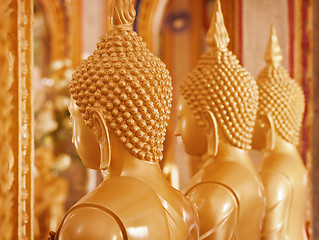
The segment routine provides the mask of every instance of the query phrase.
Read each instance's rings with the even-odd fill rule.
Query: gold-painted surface
[[[230,41],[226,27],[225,27],[223,15],[221,10],[221,6],[220,1],[217,1],[215,7],[215,12],[213,15],[210,27],[207,33],[206,40],[207,43],[210,48],[216,48],[221,51],[227,51],[227,47]]]
[[[187,153],[194,156],[203,158],[203,166],[199,171],[190,181],[184,190],[185,194],[193,203],[199,215],[200,223],[200,239],[260,239],[263,215],[265,206],[263,188],[262,183],[249,157],[248,150],[251,146],[251,141],[255,119],[257,114],[258,94],[257,84],[251,76],[238,62],[235,56],[227,48],[229,38],[224,23],[219,0],[217,1],[212,23],[207,38],[210,48],[200,59],[196,68],[184,81],[181,86],[181,96],[178,109],[178,123],[175,135],[181,136]]]
[[[0,104],[1,108],[0,113],[0,124],[1,128],[0,133],[0,182],[0,217],[1,221],[0,228],[0,240],[11,240],[13,236],[13,221],[14,217],[13,212],[13,197],[12,186],[14,178],[13,167],[14,160],[11,145],[10,147],[11,137],[11,120],[12,100],[12,96],[9,90],[13,81],[11,68],[12,62],[10,64],[11,55],[8,51],[8,41],[9,27],[8,23],[10,20],[10,15],[9,0],[0,2],[0,15],[2,16],[2,20],[0,23],[0,60],[1,64],[0,69]]]
[[[77,68],[70,83],[71,101],[69,108],[73,123],[73,142],[82,161],[86,167],[96,169],[103,170],[105,179],[98,187],[78,202],[66,215],[56,233],[54,239],[67,239],[71,236],[77,239],[94,239],[117,238],[130,239],[138,238],[153,239],[198,239],[198,221],[196,213],[191,205],[183,195],[170,186],[160,168],[159,163],[162,157],[163,142],[172,100],[172,83],[164,64],[146,49],[143,41],[132,29],[130,25],[135,14],[132,2],[128,0],[116,1],[114,6],[112,28],[101,40],[97,45],[97,50]]]
[[[219,1],[217,1],[216,9],[211,26],[207,35],[207,41],[210,46],[209,51],[202,55],[196,68],[187,77],[181,85],[180,92],[192,109],[200,125],[203,126],[203,122],[199,113],[207,109],[211,110],[219,123],[223,133],[232,144],[239,148],[247,150],[251,148],[251,140],[257,109],[258,93],[257,86],[253,78],[239,63],[235,55],[227,49],[229,38],[224,24]]]
[[[70,91],[74,98],[82,113],[87,125],[91,128],[93,126],[89,114],[92,109],[102,106],[106,106],[103,116],[119,139],[132,154],[140,159],[151,161],[160,161],[162,157],[163,143],[170,111],[172,94],[171,79],[165,65],[147,49],[141,37],[131,30],[132,26],[128,22],[124,21],[120,25],[120,16],[117,11],[114,11],[116,18],[113,29],[105,36],[101,37],[101,41],[97,45],[97,50],[86,60],[77,69],[70,84]],[[133,21],[131,12],[128,18],[131,24]],[[90,94],[94,92],[94,96]]]
[[[255,128],[253,143],[254,149],[263,150],[262,159],[258,167],[264,184],[266,197],[267,201],[266,214],[263,225],[262,234],[262,239],[307,239],[306,222],[306,205],[309,197],[308,188],[309,182],[308,177],[308,173],[298,151],[299,135],[301,128],[301,124],[305,106],[305,101],[303,92],[300,86],[291,78],[287,72],[280,64],[282,58],[277,38],[274,27],[272,27],[271,33],[265,57],[267,65],[261,72],[257,80],[260,94],[258,116]]]
[[[32,97],[32,81],[31,81],[33,57],[33,29],[32,25],[33,13],[33,0],[12,0],[10,3],[10,11],[11,11],[9,24],[10,28],[9,42],[10,42],[9,50],[12,57],[12,63],[13,80],[10,91],[13,97],[12,101],[11,122],[11,146],[13,151],[14,163],[13,167],[14,181],[12,190],[14,195],[13,206],[12,212],[14,217],[13,222],[13,235],[12,239],[33,239],[33,172],[32,168],[33,164],[33,120]]]
[[[257,80],[260,94],[259,101],[259,113],[262,115],[270,114],[272,116],[277,133],[287,141],[296,145],[299,143],[300,137],[300,131],[302,123],[304,110],[305,110],[305,98],[302,89],[295,81],[290,78],[289,74],[280,64],[283,57],[281,53],[274,27],[273,26],[267,49],[265,55],[265,59],[267,66],[261,70]]]
[[[138,9],[138,13],[136,21],[136,29],[138,33],[143,39],[143,41],[147,44],[147,48],[154,54],[163,56],[162,41],[162,28],[164,21],[163,21],[165,10],[169,8],[167,5],[169,1],[167,0],[143,0],[139,2]],[[174,155],[176,151],[176,146],[174,132],[174,111],[170,116],[170,121],[169,125],[167,129],[166,139],[164,145],[163,156],[163,160],[161,164],[163,171],[171,185],[177,189],[180,189],[180,175],[179,170],[177,165],[174,161]],[[163,62],[167,64],[167,60]]]

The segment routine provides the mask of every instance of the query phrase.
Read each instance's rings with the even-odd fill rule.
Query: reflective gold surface
[[[188,76],[181,85],[181,97],[178,112],[178,126],[175,133],[183,139],[186,152],[191,155],[202,157],[204,162],[203,166],[191,180],[184,190],[186,195],[193,203],[199,215],[200,221],[200,239],[260,239],[262,222],[264,211],[264,195],[262,183],[248,155],[248,151],[251,147],[251,141],[254,123],[256,117],[258,100],[258,92],[256,83],[250,74],[240,66],[236,57],[227,48],[229,38],[224,23],[219,0],[217,1],[211,25],[206,38],[210,48],[200,59],[196,68]]]
[[[1,232],[0,239],[24,239],[33,240],[33,214],[34,203],[33,186],[33,145],[34,141],[33,136],[33,97],[32,93],[33,87],[32,77],[33,67],[33,0],[12,0],[8,1],[1,1],[1,5],[5,8],[5,12],[0,12],[4,17],[1,22],[9,28],[5,38],[6,44],[0,47],[7,47],[5,54],[7,55],[8,65],[4,62],[2,67],[7,67],[6,71],[9,70],[9,78],[5,76],[5,72],[1,72],[1,96],[5,98],[5,102],[0,101],[1,105],[0,112],[4,114],[10,123],[9,129],[6,129],[7,125],[1,121],[0,131],[4,131],[5,136],[9,144],[9,146],[0,140],[0,145],[4,146],[5,153],[4,157],[8,159],[8,165],[1,163],[1,168],[5,167],[6,174],[1,173],[0,178],[6,180],[13,181],[11,187],[7,185],[3,187],[9,187],[9,192],[5,195],[9,200],[5,206],[0,206],[2,211],[9,211],[11,216],[10,220],[11,222],[10,226],[0,220],[0,228],[8,226],[5,232]],[[5,29],[0,28],[1,35]],[[0,151],[1,158],[3,157],[1,148]]]
[[[72,117],[73,125],[73,141],[84,165],[90,168],[102,170],[105,177],[103,182],[94,190],[79,201],[65,216],[54,239],[198,239],[198,221],[197,216],[189,201],[180,193],[170,186],[160,168],[159,162],[162,158],[163,143],[171,105],[172,93],[171,79],[163,63],[148,50],[142,40],[132,29],[131,25],[135,16],[135,12],[132,2],[128,0],[114,1],[114,8],[111,15],[112,29],[101,40],[97,45],[97,50],[85,61],[77,69],[70,84],[71,102],[69,109]]]
[[[299,85],[290,77],[288,73],[280,64],[282,57],[274,27],[272,27],[271,34],[265,56],[267,65],[260,73],[257,81],[259,88],[260,95],[259,102],[259,111],[254,134],[253,147],[256,149],[263,150],[263,157],[259,166],[260,175],[264,184],[267,201],[266,216],[264,220],[262,235],[262,239],[307,239],[306,232],[306,201],[309,196],[307,191],[308,187],[308,174],[298,151],[299,136],[305,105],[304,95]]]

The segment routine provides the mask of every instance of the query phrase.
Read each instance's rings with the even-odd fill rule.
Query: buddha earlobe
[[[214,115],[211,111],[207,110],[206,110],[201,113],[202,122],[203,121],[205,125],[205,130],[207,138],[207,155],[213,157],[217,155],[219,142],[218,132],[218,128],[217,121]]]
[[[95,110],[90,111],[90,116],[94,126],[100,149],[100,170],[103,170],[108,169],[111,161],[111,149],[109,133],[108,128],[102,115],[99,111]]]
[[[274,149],[275,145],[275,126],[273,120],[273,119],[269,113],[266,116],[268,127],[269,129],[267,133],[266,140],[266,151],[272,151]]]

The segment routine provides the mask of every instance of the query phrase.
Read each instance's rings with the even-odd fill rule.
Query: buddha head
[[[217,155],[218,145],[222,143],[228,143],[235,147],[245,150],[251,149],[251,141],[253,129],[257,111],[258,97],[258,91],[257,86],[252,76],[241,66],[233,53],[228,50],[229,37],[224,24],[223,16],[221,10],[220,1],[217,0],[212,21],[206,40],[210,48],[208,52],[201,56],[197,66],[186,78],[182,83],[180,89],[181,97],[179,101],[178,112],[178,121],[176,134],[181,136],[187,153],[194,156],[213,155]]]
[[[113,7],[111,13],[111,19],[112,28],[107,34],[101,38],[94,53],[81,63],[73,75],[70,84],[71,101],[70,110],[74,123],[73,141],[84,164],[88,167],[96,169],[106,169],[110,163],[110,152],[113,147],[119,148],[123,151],[127,151],[134,157],[140,160],[159,162],[162,158],[163,143],[170,112],[172,96],[172,86],[171,79],[164,63],[150,52],[140,36],[132,30],[132,24],[135,18],[134,4],[129,0],[118,0],[113,2]]]
[[[303,92],[301,88],[294,80],[290,78],[289,74],[280,64],[282,60],[282,56],[274,26],[272,26],[271,33],[265,55],[266,66],[260,71],[257,81],[259,92],[259,105],[253,140],[253,148],[257,150],[267,149],[272,150],[274,146],[276,136],[280,137],[286,141],[295,145],[299,144],[299,137],[305,106],[305,100]]]

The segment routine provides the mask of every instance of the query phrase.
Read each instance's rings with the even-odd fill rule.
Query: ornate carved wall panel
[[[12,108],[10,119],[11,121],[10,135],[14,161],[13,168],[14,180],[12,190],[14,196],[12,208],[13,220],[13,234],[12,239],[33,239],[33,181],[32,177],[33,155],[33,120],[32,97],[32,80],[31,76],[32,72],[33,54],[33,31],[32,27],[33,7],[33,0],[11,0],[10,5],[10,18],[8,22],[10,24],[9,37],[10,41],[9,52],[12,58],[12,66],[13,80],[10,92],[13,97],[11,102]]]
[[[14,161],[12,153],[10,132],[11,124],[10,116],[11,112],[12,96],[10,92],[10,88],[12,83],[12,75],[9,70],[9,60],[10,56],[8,53],[8,43],[7,39],[9,31],[9,27],[8,23],[10,19],[9,0],[0,2],[0,14],[2,17],[0,24],[0,76],[1,74],[0,83],[0,127],[1,125],[0,134],[0,206],[0,217],[1,221],[0,228],[1,233],[0,238],[2,240],[10,240],[13,236],[13,226],[12,222],[13,218],[13,196],[12,187],[14,175],[12,169]]]

